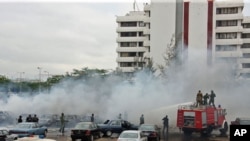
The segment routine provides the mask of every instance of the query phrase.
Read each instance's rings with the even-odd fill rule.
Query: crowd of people
[[[38,124],[39,119],[35,113],[33,117],[32,117],[30,113],[26,118],[25,122],[37,122]],[[23,118],[22,120],[23,116],[22,118],[21,114],[17,120],[18,123],[20,123],[24,122]]]
[[[214,103],[216,95],[213,90],[211,90],[211,94],[206,93],[203,97],[203,95],[201,91],[202,90],[199,90],[196,97],[196,106],[205,105],[211,105],[215,107],[215,104]]]

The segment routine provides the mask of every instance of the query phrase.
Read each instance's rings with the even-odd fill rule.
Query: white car
[[[141,131],[137,130],[126,130],[122,132],[119,136],[117,141],[147,141],[147,136],[144,135]]]

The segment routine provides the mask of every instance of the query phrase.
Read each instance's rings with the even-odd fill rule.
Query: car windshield
[[[20,128],[31,128],[32,126],[32,124],[18,124],[17,127]]]
[[[122,133],[120,136],[120,138],[138,138],[138,134],[136,133]]]
[[[75,128],[80,129],[89,129],[90,127],[90,125],[85,123],[79,123],[81,124],[77,124],[75,127]]]
[[[153,131],[154,130],[154,126],[150,125],[143,125],[139,127],[139,130],[146,131]]]

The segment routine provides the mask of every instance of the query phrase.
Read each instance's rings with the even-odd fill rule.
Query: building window
[[[143,42],[139,42],[139,47],[143,47]]]
[[[250,43],[246,43],[248,44],[244,44],[240,47],[243,48],[250,48]]]
[[[230,26],[237,26],[237,20],[224,20],[222,21],[216,21],[216,25],[217,27]]]
[[[236,51],[237,50],[237,46],[235,45],[231,46],[227,45],[216,45],[216,51]]]
[[[121,22],[121,27],[136,27],[137,26],[137,22]]]
[[[250,63],[242,63],[242,68],[250,68]]]
[[[120,65],[122,67],[133,67],[133,63],[131,62],[121,62]]]
[[[121,52],[120,55],[120,57],[135,57],[136,56],[136,52]]]
[[[145,25],[143,21],[139,21],[139,27],[144,27]]]
[[[243,58],[250,58],[250,53],[243,53]]]
[[[120,33],[121,37],[136,37],[136,34],[138,33],[134,32],[122,32]]]
[[[237,37],[237,33],[236,32],[234,33],[217,33],[216,35],[216,39],[236,39]]]
[[[216,14],[234,14],[238,13],[238,7],[231,7],[229,8],[217,8],[216,10]]]
[[[244,78],[250,78],[250,73],[241,73],[240,76]]]
[[[121,42],[120,45],[122,47],[136,47],[137,46],[137,42]]]
[[[245,23],[241,25],[244,27],[242,28],[250,28],[250,23]]]
[[[139,37],[143,36],[143,32],[139,32]]]
[[[250,38],[250,33],[245,33],[247,34],[242,34],[242,38]]]

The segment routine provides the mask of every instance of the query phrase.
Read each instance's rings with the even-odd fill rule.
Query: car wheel
[[[98,134],[98,138],[102,138],[103,134],[104,133],[100,132]]]
[[[43,135],[44,137],[44,139],[47,135],[47,131],[44,131]]]
[[[106,136],[110,137],[112,134],[112,133],[109,129],[106,133]]]
[[[94,141],[94,136],[92,135],[89,136],[89,141]]]

